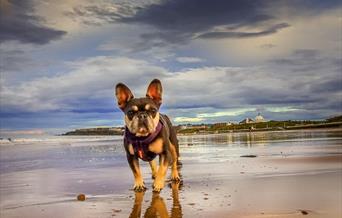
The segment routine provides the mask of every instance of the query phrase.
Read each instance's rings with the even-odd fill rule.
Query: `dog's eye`
[[[128,111],[127,114],[129,116],[133,116],[134,114],[134,112],[132,111]]]
[[[157,110],[153,108],[150,110],[152,113],[156,113],[157,111]]]

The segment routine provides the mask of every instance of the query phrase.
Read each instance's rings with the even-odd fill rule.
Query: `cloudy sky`
[[[122,113],[116,106],[113,89],[116,83],[123,82],[128,85],[136,96],[144,96],[149,82],[156,77],[163,82],[164,96],[162,111],[168,114],[176,124],[185,123],[207,123],[229,121],[239,121],[246,117],[255,117],[259,112],[267,119],[323,119],[341,113],[342,91],[341,57],[342,53],[342,1],[300,0],[295,1],[241,0],[237,1],[215,0],[174,0],[170,1],[152,0],[100,0],[96,1],[62,0],[57,1],[47,0],[1,0],[0,25],[0,48],[1,68],[0,87],[1,99],[0,105],[1,131],[38,132],[60,133],[75,128],[99,126],[118,126],[123,124]]]

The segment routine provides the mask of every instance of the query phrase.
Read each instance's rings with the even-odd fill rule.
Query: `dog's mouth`
[[[154,132],[154,128],[153,127],[148,125],[145,123],[138,125],[138,127],[135,132],[135,135],[139,137],[146,136]]]
[[[147,136],[149,133],[150,132],[146,129],[148,128],[142,127],[140,127],[137,132],[136,135],[137,136]]]

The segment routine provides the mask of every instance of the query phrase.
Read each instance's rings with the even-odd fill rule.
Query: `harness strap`
[[[145,161],[150,161],[154,159],[157,155],[157,154],[148,150],[148,148],[149,144],[153,142],[160,132],[165,125],[160,121],[159,122],[155,131],[149,135],[144,137],[138,137],[133,134],[129,131],[127,127],[126,126],[124,140],[127,142],[131,143],[133,147],[135,155],[141,159]]]

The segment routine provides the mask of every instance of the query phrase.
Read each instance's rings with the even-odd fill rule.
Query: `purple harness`
[[[133,134],[129,131],[127,127],[125,129],[124,138],[125,142],[132,144],[134,150],[134,154],[137,158],[138,157],[144,161],[152,161],[157,155],[157,154],[148,150],[148,147],[151,142],[155,139],[162,129],[163,125],[160,121],[157,126],[155,131],[151,134],[147,136],[142,137],[138,137]]]

